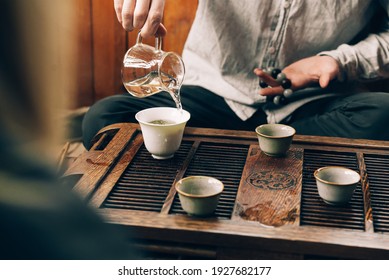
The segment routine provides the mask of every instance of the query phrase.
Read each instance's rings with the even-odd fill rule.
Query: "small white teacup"
[[[145,109],[139,112],[134,116],[139,123],[141,128],[145,146],[147,150],[151,153],[152,157],[156,159],[167,159],[173,157],[175,152],[179,149],[183,136],[184,129],[188,120],[190,119],[190,113],[184,110],[181,111],[175,108],[169,107],[155,107],[153,108]]]
[[[176,183],[175,187],[178,193],[182,208],[186,212],[191,215],[198,216],[207,216],[212,214],[215,210],[217,206],[220,195],[224,188],[224,184],[219,180],[215,178],[206,176],[190,176],[184,178],[180,180]]]
[[[277,157],[284,156],[289,149],[293,138],[296,132],[294,128],[287,125],[281,124],[264,124],[257,127],[255,131],[256,131],[259,143],[260,149],[267,155]]]
[[[347,203],[351,198],[357,185],[360,180],[360,175],[356,172],[350,169],[344,167],[336,166],[328,166],[317,169],[314,173],[314,178],[315,176],[319,195],[326,203],[338,205]]]

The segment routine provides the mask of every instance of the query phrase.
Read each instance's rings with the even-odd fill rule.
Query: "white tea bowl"
[[[155,159],[167,159],[173,157],[175,152],[179,149],[182,140],[185,127],[187,122],[190,118],[190,113],[184,110],[180,110],[170,107],[155,107],[153,108],[145,109],[137,113],[135,116],[140,125],[146,149],[148,150]]]
[[[255,129],[258,139],[260,148],[265,154],[270,156],[277,157],[284,156],[289,149],[293,138],[296,132],[294,128],[290,126],[282,124],[264,124],[259,126]]]
[[[351,198],[360,179],[360,175],[356,172],[350,169],[344,167],[336,166],[328,166],[317,169],[314,173],[314,177],[315,177],[319,195],[326,203],[338,205],[342,204],[346,204]]]
[[[176,190],[178,193],[181,205],[184,211],[191,215],[198,216],[206,216],[210,215],[214,212],[216,208],[221,194],[224,188],[224,184],[219,180],[215,178],[206,176],[190,176],[182,179],[178,181],[175,185]]]

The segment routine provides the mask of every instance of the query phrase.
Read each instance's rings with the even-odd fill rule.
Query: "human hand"
[[[141,36],[145,38],[153,36],[164,36],[166,33],[166,29],[161,22],[162,22],[165,0],[114,0],[114,6],[118,20],[126,31],[131,31],[136,28],[141,30]]]
[[[333,58],[329,56],[312,56],[298,61],[286,67],[282,71],[291,82],[291,88],[293,91],[307,87],[313,84],[318,83],[323,88],[327,87],[330,81],[334,79],[338,75],[340,70],[337,61]],[[259,93],[264,96],[268,96],[281,95],[284,90],[279,83],[262,69],[257,68],[253,71],[260,79],[270,86],[268,87],[260,89]]]

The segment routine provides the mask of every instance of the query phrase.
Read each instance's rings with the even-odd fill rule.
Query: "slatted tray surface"
[[[325,250],[335,239],[338,246],[344,246],[352,248],[369,248],[366,254],[370,257],[369,250],[378,251],[389,257],[389,145],[381,147],[374,142],[348,141],[334,143],[332,139],[295,136],[291,151],[286,158],[269,158],[259,150],[256,135],[250,132],[237,132],[213,130],[187,129],[181,146],[172,159],[164,160],[153,159],[145,148],[139,127],[135,125],[115,127],[115,133],[108,129],[102,134],[104,139],[97,143],[85,157],[79,161],[86,179],[75,187],[110,219],[115,223],[122,223],[140,228],[145,227],[144,235],[154,228],[171,229],[179,235],[179,228],[196,232],[201,229],[206,232],[214,228],[228,236],[234,236],[243,247],[246,241],[238,238],[247,234],[252,237],[258,235],[267,240],[260,243],[263,247],[269,246],[283,250],[283,245],[277,241],[269,242],[272,238],[290,240],[294,243],[299,240],[305,244],[327,244],[319,250],[328,255],[336,254]],[[213,216],[199,219],[188,215],[182,210],[178,197],[174,189],[174,183],[181,178],[193,175],[202,175],[213,176],[224,182],[225,189],[220,198],[218,206]],[[351,200],[347,205],[339,206],[328,205],[319,197],[313,173],[318,168],[329,165],[344,166],[359,172],[362,177]],[[270,186],[263,186],[259,177],[270,172],[275,174],[267,178],[277,178],[286,174],[296,186],[278,184]],[[280,222],[270,216],[265,218],[271,226],[249,215],[262,215],[264,211],[285,215]],[[197,234],[179,237],[186,242],[195,242]],[[112,159],[107,156],[108,164],[97,163],[110,150]],[[97,162],[93,167],[85,167],[85,162]],[[213,242],[230,242],[223,239],[212,238]],[[341,254],[353,257],[355,253],[346,251]],[[294,207],[283,213],[279,207]],[[303,247],[297,246],[294,250],[311,250]],[[199,242],[207,245],[207,239],[203,237]],[[252,246],[251,239],[247,239],[247,248]],[[157,230],[153,236],[159,238],[161,233]],[[170,233],[163,238],[172,238]],[[278,203],[274,203],[268,199],[275,199]],[[101,173],[98,168],[106,168]],[[280,191],[282,196],[275,195]],[[104,138],[104,133],[110,136]],[[179,218],[179,225],[175,222]]]
[[[160,212],[174,180],[178,169],[183,163],[193,143],[184,141],[173,159],[163,161],[153,159],[143,145],[132,162],[124,172],[109,195],[104,202],[102,208],[113,208],[152,211]]]
[[[344,206],[335,206],[326,204],[319,196],[313,174],[316,169],[325,166],[341,166],[349,168],[359,173],[359,168],[357,158],[355,153],[334,152],[311,150],[305,150],[304,155],[302,193],[301,225],[311,225],[335,227],[365,230],[364,207],[361,184],[358,184],[350,203]]]
[[[380,155],[376,155],[366,154],[365,157],[366,170],[367,170],[369,177],[369,183],[371,199],[372,211],[374,219],[374,225],[375,231],[380,232],[389,232],[389,156]]]
[[[162,161],[153,159],[143,144],[132,162],[125,171],[118,181],[115,186],[102,205],[103,208],[116,208],[149,211],[160,211],[176,177],[177,172],[181,167],[194,142],[183,141],[179,150],[172,159]],[[233,145],[202,143],[198,148],[186,171],[185,176],[197,175],[212,176],[217,178],[224,183],[224,190],[220,198],[218,206],[215,212],[215,217],[226,218],[230,218],[233,210],[242,172],[248,152],[248,146],[240,145]],[[186,214],[182,209],[177,194],[171,209],[171,214]]]
[[[243,145],[235,145],[215,144],[205,143],[200,145],[193,159],[186,172],[185,176],[200,175],[216,177],[224,183],[224,190],[220,198],[220,200],[215,212],[215,216],[222,218],[231,218],[232,212],[235,204],[235,200],[237,193],[248,150],[248,147]],[[184,214],[177,195],[176,195],[172,206],[171,213],[173,214],[177,213]]]
[[[173,159],[160,161],[153,159],[143,144],[132,162],[125,171],[103,203],[102,208],[113,208],[160,212],[175,179],[177,172],[184,162],[194,142],[190,141],[184,141]],[[365,227],[364,202],[360,182],[349,204],[342,206],[328,205],[319,197],[313,172],[318,168],[325,166],[343,166],[359,172],[358,160],[356,154],[351,152],[339,152],[315,150],[304,150],[300,222],[303,227],[308,225],[354,229],[363,231]],[[225,185],[225,189],[221,197],[214,216],[221,218],[230,219],[232,214],[238,189],[246,159],[249,145],[240,145],[213,143],[201,143],[197,150],[186,171],[184,176],[198,175],[213,176],[221,180]],[[385,203],[389,197],[389,157],[384,157],[377,155],[366,155],[366,159],[369,176],[374,221],[374,225],[377,231],[385,232],[389,231],[389,203]],[[174,201],[170,210],[170,214],[186,214],[181,207],[178,195],[175,195]]]

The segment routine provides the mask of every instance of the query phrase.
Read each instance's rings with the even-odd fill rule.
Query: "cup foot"
[[[329,201],[322,198],[325,203],[329,205],[336,206],[338,206],[347,205],[349,201],[345,201],[335,202]]]
[[[274,157],[285,157],[286,155],[286,153],[277,154],[265,152],[263,151],[267,156]]]
[[[204,218],[214,216],[214,211],[209,213],[200,213],[202,214],[195,213],[191,213],[187,212],[184,210],[187,214],[188,216],[196,218]]]
[[[165,159],[169,159],[173,157],[174,155],[174,154],[167,156],[160,156],[152,154],[152,157],[155,159],[164,160]]]

